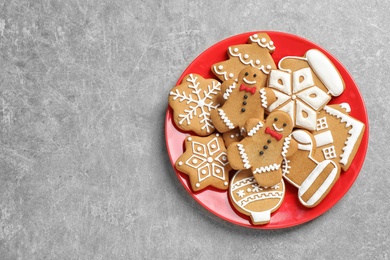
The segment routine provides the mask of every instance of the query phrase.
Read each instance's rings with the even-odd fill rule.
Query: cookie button
[[[247,102],[245,101],[241,104],[246,105],[247,105]]]
[[[245,94],[244,97],[244,99],[247,99],[248,97],[249,96]]]
[[[265,145],[263,147],[265,150],[269,148],[267,147],[269,146]]]
[[[243,108],[242,107],[241,112],[245,112],[246,110],[247,109]]]

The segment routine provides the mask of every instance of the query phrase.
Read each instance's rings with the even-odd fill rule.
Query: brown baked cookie
[[[265,122],[257,120],[248,120],[247,135],[242,141],[229,145],[227,150],[228,158],[232,168],[237,170],[246,169],[251,169],[255,179],[260,186],[266,187],[270,187],[279,183],[282,178],[282,173],[281,164],[284,157],[291,155],[297,150],[297,143],[289,137],[293,129],[292,121],[290,117],[286,112],[280,111],[275,111],[268,116]]]
[[[229,185],[229,172],[231,168],[227,158],[226,149],[224,145],[222,137],[218,134],[213,134],[206,137],[190,136],[185,139],[185,152],[176,160],[176,169],[188,175],[190,181],[191,187],[194,191],[198,191],[210,186],[223,190],[227,190]]]
[[[252,118],[264,119],[265,108],[275,100],[273,91],[265,87],[267,79],[266,75],[251,67],[247,67],[240,72],[237,82],[231,80],[225,81],[222,85],[223,96],[225,100],[224,104],[221,107],[216,109],[211,112],[211,119],[215,127],[219,132],[224,133],[238,127],[241,129],[244,125],[247,119]]]
[[[229,197],[232,204],[236,210],[245,215],[250,216],[251,222],[255,225],[261,225],[266,224],[270,221],[271,213],[277,210],[280,206],[284,198],[285,190],[283,179],[280,180],[280,182],[273,186],[268,188],[261,187],[255,180],[251,171],[249,170],[240,170],[232,178],[229,190]]]
[[[327,160],[328,159],[340,164],[341,169],[345,171],[348,170],[356,154],[362,139],[365,129],[365,125],[358,120],[350,116],[349,113],[351,110],[349,104],[343,102],[342,104],[325,106],[321,111],[317,117],[318,118],[316,130],[312,131],[313,134],[316,141],[316,150],[314,158],[319,161]]]
[[[317,161],[314,157],[316,146],[315,138],[310,132],[303,130],[294,130],[291,135],[294,140],[298,143],[298,149],[296,153],[283,159],[282,167],[283,177],[290,183],[298,188],[298,196],[300,203],[306,207],[315,207],[326,197],[340,176],[340,168],[337,164],[330,160]]]
[[[228,48],[228,60],[212,65],[211,70],[221,81],[232,80],[237,81],[239,72],[246,67],[250,66],[256,69],[258,73],[269,74],[269,70],[277,68],[271,55],[275,49],[273,42],[266,33],[257,33],[249,37],[248,44],[235,45]]]
[[[332,96],[338,96],[344,91],[345,85],[336,68],[326,56],[318,50],[313,49],[306,52],[305,57],[295,57],[289,56],[282,59],[278,65],[280,70],[273,70],[270,72],[268,85],[275,93],[277,100],[266,109],[270,112],[276,110],[281,110],[287,112],[293,120],[295,127],[310,130],[315,130],[316,126],[317,114],[331,99]]]
[[[223,100],[221,93],[221,85],[217,80],[211,79],[205,79],[201,76],[196,74],[189,74],[183,78],[181,84],[171,89],[169,96],[169,104],[173,110],[173,118],[176,125],[179,129],[186,131],[192,131],[201,136],[207,136],[214,132],[215,128],[210,118],[210,113],[214,110],[218,108]]]

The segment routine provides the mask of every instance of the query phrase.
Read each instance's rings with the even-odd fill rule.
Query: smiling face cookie
[[[265,122],[253,119],[248,120],[246,128],[247,136],[240,142],[230,144],[227,151],[229,161],[233,169],[251,169],[255,179],[262,187],[270,187],[279,183],[282,177],[281,165],[283,158],[294,153],[297,149],[297,143],[289,137],[293,129],[293,124],[291,118],[286,112],[281,111],[277,111],[270,114],[267,118]]]
[[[222,84],[223,97],[226,100],[222,107],[211,112],[211,118],[214,125],[219,132],[223,133],[239,127],[241,129],[244,125],[247,119],[252,118],[257,118],[263,121],[264,115],[264,111],[268,104],[274,101],[274,93],[269,89],[264,88],[266,84],[267,78],[265,74],[261,73],[256,69],[248,66],[239,73],[238,81],[227,81]]]

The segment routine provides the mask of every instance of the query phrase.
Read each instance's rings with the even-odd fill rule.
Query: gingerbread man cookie
[[[231,168],[227,158],[226,149],[224,145],[222,137],[218,134],[213,134],[207,137],[191,136],[187,137],[185,141],[185,152],[176,160],[176,169],[186,174],[189,176],[191,187],[194,191],[198,191],[210,186],[214,187],[218,189],[227,190],[229,185],[229,172]]]
[[[190,74],[184,77],[180,85],[176,86],[170,91],[169,98],[169,104],[174,111],[173,119],[177,127],[185,131],[192,131],[201,136],[207,136],[214,132],[215,128],[210,118],[210,113],[221,105],[220,104],[223,100],[221,92],[221,85],[216,79],[205,79],[201,76],[196,74]]]
[[[282,177],[282,172],[281,165],[283,158],[290,156],[296,152],[297,148],[297,143],[289,137],[293,129],[293,124],[289,115],[283,111],[275,111],[268,116],[265,122],[254,119],[248,120],[246,128],[247,130],[247,136],[241,142],[233,143],[229,146],[227,151],[228,155],[228,159],[233,169],[251,169],[255,179],[261,187],[270,187],[279,183]]]
[[[272,90],[265,88],[267,78],[265,74],[261,73],[256,69],[248,66],[239,73],[238,81],[236,82],[232,80],[226,81],[222,84],[223,98],[224,96],[225,101],[222,107],[216,109],[211,112],[211,119],[215,127],[219,132],[224,133],[238,127],[241,129],[244,125],[247,119],[252,118],[257,118],[263,121],[265,108],[276,99]]]

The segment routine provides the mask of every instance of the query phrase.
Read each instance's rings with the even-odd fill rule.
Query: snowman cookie
[[[247,67],[239,73],[237,82],[232,80],[226,81],[222,84],[223,97],[225,101],[221,107],[211,111],[211,119],[215,127],[221,134],[239,127],[240,130],[244,125],[247,119],[252,118],[258,118],[259,120],[263,120],[266,106],[276,100],[272,90],[265,88],[267,77],[265,74],[261,73],[256,69],[252,67]]]
[[[251,169],[255,179],[260,186],[267,187],[273,186],[280,182],[282,175],[282,170],[281,165],[283,158],[290,156],[296,152],[297,148],[297,143],[289,137],[293,129],[293,124],[291,118],[286,112],[280,111],[276,111],[267,116],[266,122],[254,119],[248,120],[246,128],[247,130],[247,136],[240,142],[229,145],[227,150],[228,158],[232,168],[237,170],[246,169]]]

